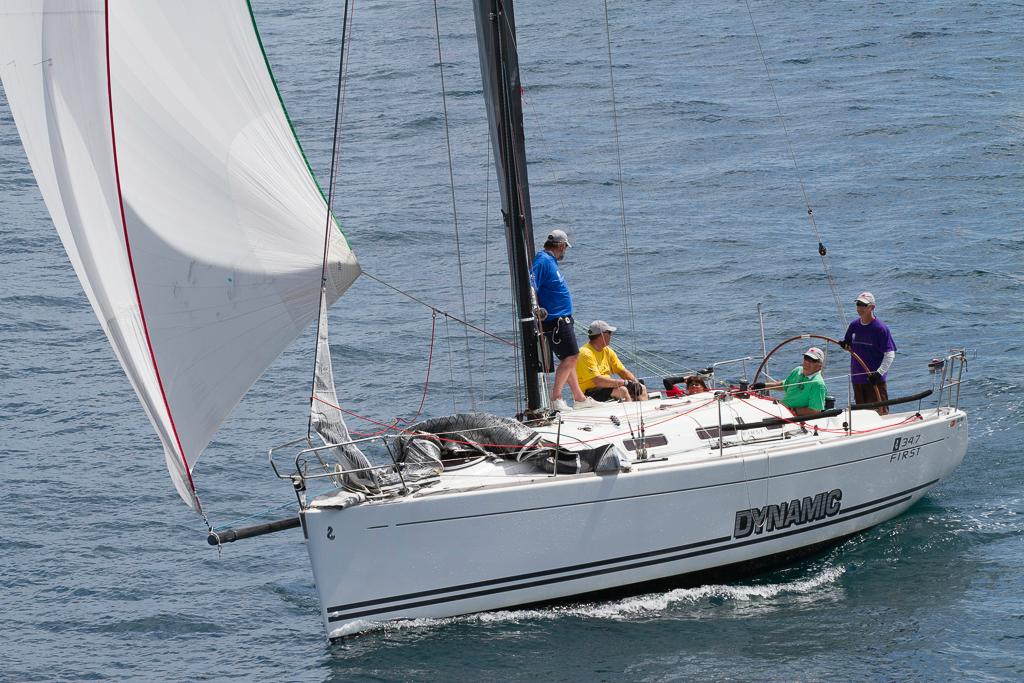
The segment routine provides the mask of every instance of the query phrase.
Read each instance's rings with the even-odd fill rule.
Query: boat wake
[[[830,567],[813,576],[797,580],[773,583],[732,585],[710,584],[692,588],[680,588],[661,593],[645,594],[607,601],[552,606],[543,608],[499,610],[452,617],[398,620],[385,623],[361,621],[351,623],[331,634],[332,638],[361,633],[380,631],[387,633],[468,624],[489,626],[496,625],[512,625],[530,621],[551,621],[569,618],[625,621],[661,617],[677,606],[730,605],[738,606],[762,605],[777,598],[809,599],[819,595],[822,588],[838,582],[845,572],[844,567]]]

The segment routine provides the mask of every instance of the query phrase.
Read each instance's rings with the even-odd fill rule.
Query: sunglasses
[[[821,362],[821,361],[815,358],[805,355],[804,354],[803,359],[806,360],[813,362]]]
[[[858,302],[855,302],[857,307],[866,307],[870,304],[868,304],[860,301],[856,301]]]

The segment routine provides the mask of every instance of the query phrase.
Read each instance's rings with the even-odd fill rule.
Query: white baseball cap
[[[824,358],[824,352],[820,348],[816,347],[810,347],[803,355],[819,362],[822,362]]]
[[[874,295],[870,292],[861,292],[857,297],[854,302],[859,302],[868,305],[872,305],[876,304]]]
[[[564,243],[568,247],[572,247],[572,246],[568,239],[567,232],[557,229],[552,231],[548,234],[546,242],[557,243]]]
[[[601,334],[605,332],[615,332],[617,328],[608,324],[606,321],[600,320],[595,320],[590,325],[588,329],[588,336],[593,337]]]

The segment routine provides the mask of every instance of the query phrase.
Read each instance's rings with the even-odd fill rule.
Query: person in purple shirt
[[[851,357],[851,376],[853,384],[855,405],[888,400],[887,387],[887,373],[894,359],[897,348],[892,338],[889,328],[874,315],[876,304],[874,295],[869,292],[861,292],[855,301],[859,318],[850,322],[840,346],[857,354],[870,369],[867,373],[856,359]],[[888,414],[888,408],[884,406],[876,411],[881,415]]]

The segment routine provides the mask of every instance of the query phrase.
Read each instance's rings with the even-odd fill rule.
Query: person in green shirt
[[[827,389],[822,374],[824,352],[816,347],[811,347],[803,355],[802,365],[793,369],[785,380],[762,384],[758,383],[750,388],[755,389],[784,390],[784,395],[780,402],[790,409],[797,417],[824,411]]]

